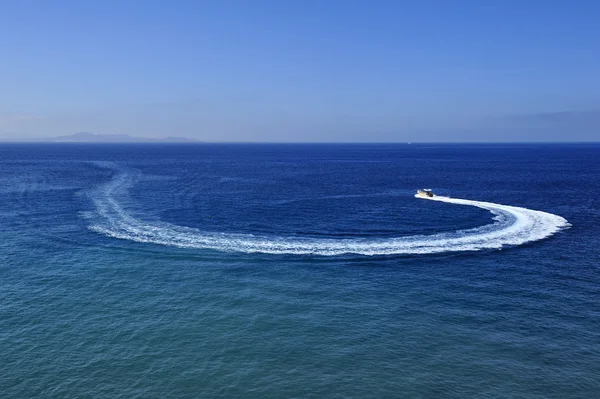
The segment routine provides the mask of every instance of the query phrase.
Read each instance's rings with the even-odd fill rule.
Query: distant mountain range
[[[78,142],[101,143],[121,143],[156,142],[195,142],[195,140],[189,139],[182,137],[151,138],[134,137],[126,134],[97,134],[84,132],[68,135],[58,136],[42,141],[59,142]]]

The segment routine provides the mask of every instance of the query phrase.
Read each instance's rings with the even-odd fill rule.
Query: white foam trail
[[[97,212],[97,221],[90,228],[95,231],[111,237],[146,243],[160,244],[185,248],[209,249],[232,252],[329,256],[347,254],[371,255],[422,254],[490,249],[498,249],[504,246],[513,246],[543,239],[570,225],[565,219],[557,215],[525,208],[497,204],[493,203],[438,196],[424,199],[461,205],[474,206],[488,210],[495,215],[494,223],[473,229],[461,230],[451,233],[379,239],[325,239],[257,236],[249,234],[216,233],[164,223],[148,223],[134,217],[125,211],[115,197],[120,192],[124,192],[134,181],[133,174],[120,172],[109,183],[94,192],[93,197]],[[115,168],[114,166],[103,164],[99,166]]]

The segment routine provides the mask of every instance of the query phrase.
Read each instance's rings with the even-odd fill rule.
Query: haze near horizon
[[[593,1],[503,1],[427,1],[419,2],[397,1],[211,1],[165,1],[91,2],[61,1],[4,2],[0,7],[1,62],[0,140],[42,140],[84,132],[149,138],[182,137],[195,141],[252,142],[315,142],[598,141],[600,137],[600,56],[596,48],[600,32],[600,3]]]

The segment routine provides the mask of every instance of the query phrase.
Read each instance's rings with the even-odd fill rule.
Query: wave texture
[[[422,199],[460,205],[472,206],[488,210],[494,215],[493,223],[472,229],[459,230],[454,232],[393,238],[338,239],[258,236],[250,234],[217,233],[160,222],[146,222],[135,217],[126,211],[116,198],[123,195],[136,179],[136,173],[122,169],[112,163],[97,163],[97,166],[114,169],[116,173],[110,182],[94,191],[91,196],[95,206],[95,213],[87,216],[93,219],[91,230],[111,237],[139,242],[187,248],[208,249],[231,252],[331,256],[347,254],[370,255],[426,254],[463,251],[475,251],[487,249],[499,249],[505,246],[515,246],[547,238],[560,230],[570,226],[566,219],[555,214],[519,207],[486,202],[438,196],[431,198],[416,197]]]

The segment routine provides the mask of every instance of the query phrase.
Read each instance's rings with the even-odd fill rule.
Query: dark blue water
[[[3,397],[191,397],[390,397],[443,398],[485,397],[569,398],[596,397],[600,383],[600,145],[153,145],[1,144],[0,149],[0,391]],[[440,197],[435,201],[414,198],[416,188],[431,187]]]

